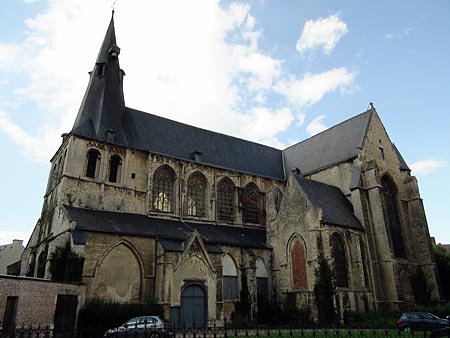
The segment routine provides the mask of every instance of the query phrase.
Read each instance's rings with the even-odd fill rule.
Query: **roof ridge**
[[[157,118],[176,123],[182,125],[187,126],[191,128],[208,132],[228,137],[248,143],[250,143],[268,148],[282,152],[284,150],[270,146],[264,144],[249,140],[239,137],[208,129],[199,127],[172,119],[151,113],[150,113],[140,110],[128,107],[124,107],[127,109],[135,111],[141,113],[151,115]]]
[[[303,143],[307,141],[311,140],[332,130],[337,128],[338,127],[362,116],[362,115],[369,114],[371,113],[371,109],[369,109],[359,114],[349,118],[331,127],[326,129],[323,131],[312,136],[308,138],[298,142],[282,150],[283,152],[286,150]]]

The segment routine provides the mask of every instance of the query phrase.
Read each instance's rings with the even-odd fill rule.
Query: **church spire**
[[[71,132],[92,138],[113,143],[126,144],[125,136],[123,130],[122,122],[125,111],[125,107],[123,91],[123,80],[124,72],[120,69],[119,60],[120,48],[116,45],[116,40],[114,22],[114,10],[112,16],[95,64],[94,70],[90,73],[90,79],[74,125]]]

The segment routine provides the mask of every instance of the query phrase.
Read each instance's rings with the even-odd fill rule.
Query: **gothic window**
[[[87,159],[86,176],[91,178],[95,178],[98,174],[99,165],[100,159],[100,154],[97,150],[93,149],[90,149],[87,153]]]
[[[187,214],[191,216],[201,217],[205,217],[206,185],[206,180],[204,176],[200,173],[196,172],[189,177],[187,185],[187,196],[186,200]]]
[[[45,270],[47,257],[48,251],[48,247],[46,246],[44,251],[42,251],[39,255],[38,259],[37,276],[35,277],[40,278],[44,278],[45,276]]]
[[[109,164],[109,182],[116,182],[120,181],[121,167],[122,162],[121,157],[117,155],[113,155],[110,159]]]
[[[223,299],[238,299],[238,281],[236,265],[230,255],[226,254],[223,258]]]
[[[406,258],[406,254],[405,250],[404,243],[401,226],[398,204],[398,194],[395,185],[389,176],[385,175],[381,178],[382,185],[385,215],[388,234],[395,257],[402,258]]]
[[[344,244],[342,240],[339,235],[335,233],[331,238],[332,254],[337,287],[348,287],[348,277],[347,262]]]
[[[259,256],[256,260],[256,267],[257,289],[257,294],[258,302],[263,301],[267,301],[268,299],[268,277],[267,270],[263,261]]]
[[[243,222],[246,223],[260,224],[264,225],[265,221],[264,194],[260,192],[257,186],[253,183],[249,183],[244,189],[239,189],[239,195],[242,208],[243,212]]]
[[[303,243],[299,240],[295,239],[291,246],[291,261],[292,269],[293,285],[293,289],[307,289],[307,280],[306,267],[305,248]]]
[[[224,178],[217,184],[217,210],[218,220],[227,221],[234,221],[234,202],[235,204],[234,192],[235,188],[233,182],[228,178]]]
[[[174,195],[174,190],[175,174],[173,170],[168,166],[162,166],[156,170],[153,179],[153,210],[161,212],[173,213],[175,204]]]

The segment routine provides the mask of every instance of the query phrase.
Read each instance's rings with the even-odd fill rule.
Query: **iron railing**
[[[132,338],[431,338],[446,337],[450,338],[450,328],[446,328],[430,331],[400,331],[396,329],[347,329],[343,328],[335,329],[321,329],[289,328],[257,327],[239,328],[225,325],[221,326],[216,325],[198,328],[189,328],[185,327],[172,329],[157,329],[147,325],[131,327],[121,331],[111,332],[107,335],[107,329],[89,328],[74,330],[68,330],[58,329],[48,325],[21,325],[9,330],[3,329],[0,322],[0,338],[106,338],[104,337],[117,338],[125,337]]]

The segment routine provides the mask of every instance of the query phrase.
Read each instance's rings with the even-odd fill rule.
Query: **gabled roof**
[[[207,248],[213,249],[217,244],[241,247],[246,248],[259,248],[268,249],[272,248],[266,242],[266,238],[265,229],[252,229],[239,227],[218,225],[213,223],[204,223],[184,222],[177,220],[157,218],[138,214],[112,212],[72,207],[65,205],[64,207],[70,220],[76,222],[75,231],[86,231],[134,236],[157,238],[167,240],[162,243],[175,251],[179,247],[179,243],[188,240],[195,229],[199,232]]]
[[[361,230],[363,230],[363,228],[358,220],[355,216],[353,211],[353,207],[351,204],[339,188],[319,182],[303,178],[295,174],[295,178],[299,185],[314,208],[318,209],[318,208],[322,209],[322,222],[327,224],[334,225]]]
[[[282,154],[280,150],[249,141],[199,128],[143,112],[127,108],[124,123],[124,128],[129,147],[135,148],[186,160],[192,160],[194,152],[201,152],[201,163],[217,167],[283,180],[284,176],[282,168]]]
[[[395,144],[393,144],[394,150],[400,162],[400,165],[399,169],[401,170],[405,170],[409,171],[411,170],[402,156]]]
[[[286,177],[292,169],[296,168],[300,169],[301,174],[303,175],[317,171],[347,160],[354,158],[358,155],[358,150],[362,147],[364,139],[372,113],[371,108],[369,110],[345,121],[318,134],[308,139],[283,150],[283,155],[285,163]]]

